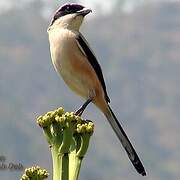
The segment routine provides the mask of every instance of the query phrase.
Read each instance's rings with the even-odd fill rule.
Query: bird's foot
[[[81,116],[84,111],[88,105],[92,100],[93,99],[88,99],[75,113],[75,115]]]

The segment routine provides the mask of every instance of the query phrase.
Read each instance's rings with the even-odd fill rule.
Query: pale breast
[[[73,37],[73,34],[69,31],[65,29],[52,29],[49,33],[50,50],[51,54],[52,61],[57,71],[60,73],[61,70],[63,66],[68,66],[69,62],[67,59],[69,46],[71,46],[71,42]]]
[[[81,96],[85,98],[89,98],[89,95],[93,92],[99,93],[95,90],[97,89],[102,90],[100,83],[92,67],[88,61],[87,59],[79,48],[75,39],[76,34],[74,32],[66,30],[57,30],[52,33],[49,33],[49,37],[51,54],[53,64],[56,70],[62,77],[66,84],[75,92]]]

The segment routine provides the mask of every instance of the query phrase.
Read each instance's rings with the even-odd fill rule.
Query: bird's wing
[[[76,39],[78,46],[82,52],[87,58],[89,62],[93,68],[96,73],[97,76],[103,88],[105,95],[106,101],[109,102],[110,102],[110,100],[107,93],[106,88],[105,82],[103,76],[101,68],[95,56],[88,43],[85,39],[82,34],[79,34],[76,38]]]

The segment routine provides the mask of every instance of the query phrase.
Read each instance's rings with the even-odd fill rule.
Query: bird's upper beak
[[[77,12],[77,15],[80,15],[85,16],[91,12],[92,12],[92,10],[87,8],[83,8],[83,9]]]

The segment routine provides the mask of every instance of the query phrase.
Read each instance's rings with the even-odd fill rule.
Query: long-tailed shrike
[[[94,54],[89,45],[85,39],[79,31],[81,25],[85,16],[92,11],[79,4],[65,4],[58,9],[53,17],[48,29],[50,48],[51,56],[53,64],[56,70],[62,77],[65,82],[69,87],[72,90],[77,94],[86,99],[86,101],[76,113],[81,115],[87,105],[91,102],[95,104],[103,113],[106,117],[116,134],[123,146],[127,153],[129,158],[136,169],[141,175],[145,176],[146,174],[145,170],[136,152],[123,129],[117,119],[109,105],[110,101],[107,93],[105,84],[101,68]]]

